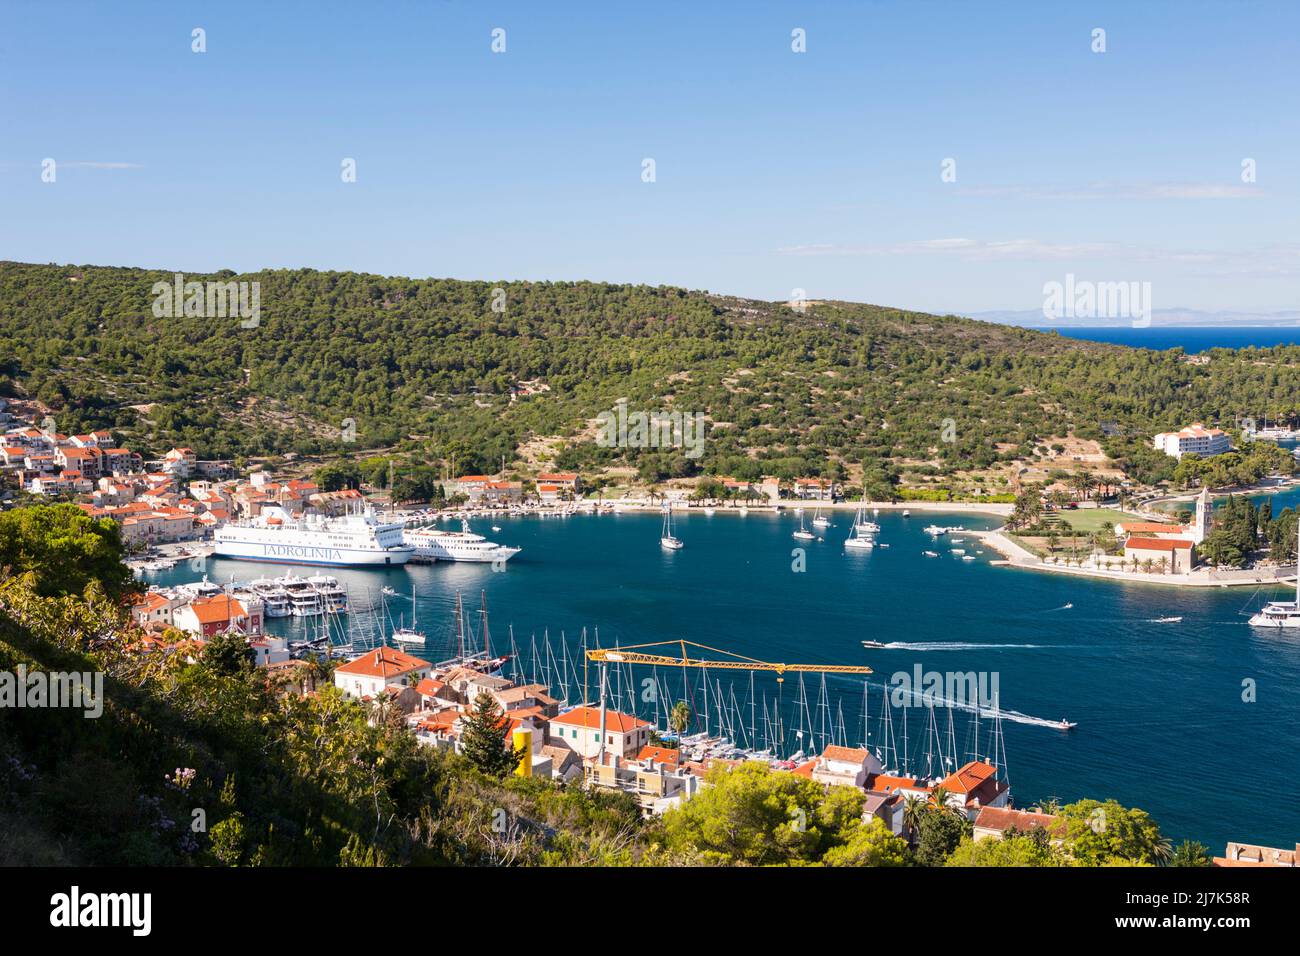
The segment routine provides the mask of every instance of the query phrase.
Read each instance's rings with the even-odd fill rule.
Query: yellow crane
[[[784,672],[813,672],[855,674],[869,674],[873,672],[870,667],[849,665],[771,663],[685,640],[678,640],[603,649],[589,649],[585,652],[587,660],[603,663],[620,663],[741,670],[759,670],[776,672],[778,682],[782,682]],[[688,647],[725,655],[728,659],[691,658]],[[680,647],[681,657],[646,652],[642,649],[669,646]]]
[[[635,664],[689,668],[772,671],[776,674],[778,683],[783,683],[785,672],[814,672],[848,674],[873,674],[871,667],[855,665],[772,663],[682,639],[621,647],[589,649],[585,651],[584,668],[584,699],[587,682],[587,661],[600,664],[600,761],[603,766],[606,740],[606,696],[608,664]],[[692,656],[688,647],[724,656],[721,660]],[[647,649],[673,647],[680,649],[680,657],[659,653],[647,653]]]

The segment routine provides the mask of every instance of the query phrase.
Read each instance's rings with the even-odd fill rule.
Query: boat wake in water
[[[992,719],[999,718],[1021,724],[1059,730],[1073,730],[1078,724],[1064,719],[1054,720],[1027,715],[1017,711],[985,706],[981,704],[957,701],[937,693],[930,693],[908,688],[901,688],[894,684],[884,684],[867,680],[868,686],[886,690],[891,694],[891,706],[905,706],[907,695],[911,696],[915,706],[930,706],[978,714],[980,718]],[[852,680],[841,675],[831,675],[830,679],[838,683]],[[901,704],[894,698],[897,691],[905,695]]]
[[[889,642],[877,645],[873,643],[869,646],[885,649],[927,651],[974,650],[987,649],[1035,649],[1045,645],[1027,644],[954,642]]]

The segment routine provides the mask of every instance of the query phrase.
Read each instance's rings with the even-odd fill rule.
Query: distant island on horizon
[[[1223,328],[1228,329],[1265,328],[1300,328],[1300,310],[1285,310],[1270,312],[1232,311],[1228,310],[1206,311],[1183,308],[1153,309],[1149,328]],[[1044,331],[1065,328],[1131,328],[1133,323],[1127,318],[1108,318],[1104,317],[1076,318],[1063,317],[1055,320],[1045,317],[1042,310],[996,310],[961,312],[963,317],[991,323],[1012,325]]]

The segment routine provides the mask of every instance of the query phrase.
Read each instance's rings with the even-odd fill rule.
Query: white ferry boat
[[[268,513],[253,520],[227,524],[214,532],[215,555],[244,560],[296,564],[351,566],[384,566],[405,564],[415,554],[415,547],[403,542],[402,523],[384,521],[370,510],[333,517],[314,515],[293,517],[278,509],[267,509]]]
[[[507,546],[489,541],[483,536],[472,532],[466,521],[462,519],[462,530],[458,532],[428,528],[408,529],[403,532],[402,538],[406,545],[412,548],[416,560],[490,563],[508,560],[519,552],[520,548]]]

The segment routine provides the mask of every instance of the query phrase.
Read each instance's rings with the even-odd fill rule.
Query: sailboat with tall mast
[[[866,507],[867,503],[865,489],[862,501],[855,515],[854,526],[856,531],[874,535],[879,532],[881,529],[879,524],[866,518]]]
[[[817,536],[812,532],[808,531],[805,524],[804,515],[800,511],[800,528],[793,533],[792,537],[799,540],[813,540]]]
[[[661,533],[660,544],[663,549],[672,551],[679,550],[684,547],[684,542],[675,536],[672,521],[672,510],[670,505],[664,508],[664,523]]]
[[[859,506],[855,513],[854,521],[849,536],[844,543],[844,547],[849,550],[873,550],[876,544],[874,534],[879,527],[873,523],[865,521],[864,506]]]
[[[816,505],[812,523],[815,528],[826,528],[832,524],[828,516],[821,515],[820,502]]]
[[[426,635],[416,629],[416,593],[414,583],[412,589],[412,618],[410,626],[400,626],[392,632],[392,639],[398,643],[407,644],[424,644],[426,640]]]

